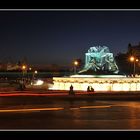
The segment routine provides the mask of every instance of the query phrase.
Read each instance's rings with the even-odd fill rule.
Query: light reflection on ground
[[[107,130],[114,129],[112,130],[121,129],[121,130],[128,129],[130,130],[135,129],[140,129],[140,102],[138,101],[82,101],[58,101],[48,101],[42,100],[45,98],[34,98],[34,100],[30,99],[31,98],[26,98],[26,100],[18,102],[19,97],[13,102],[13,99],[10,104],[10,107],[6,108],[0,108],[0,129],[56,129],[90,129],[94,130],[103,129]],[[2,100],[3,102],[8,101],[10,102],[10,100]],[[19,103],[25,103],[23,104],[18,104]],[[13,104],[16,102],[17,102],[17,104]]]

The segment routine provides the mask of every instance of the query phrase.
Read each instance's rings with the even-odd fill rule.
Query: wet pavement
[[[59,100],[47,99],[47,97],[37,97],[35,96],[25,97],[19,96],[21,97],[0,97],[0,129],[24,129],[29,130],[27,129],[60,130],[119,130],[123,130],[130,129],[128,130],[140,129],[140,101],[111,101],[89,100],[85,99],[81,100]]]

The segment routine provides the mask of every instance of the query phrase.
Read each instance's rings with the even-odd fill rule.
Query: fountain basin
[[[138,77],[127,77],[123,75],[73,75],[69,77],[54,77],[53,80],[53,87],[49,89],[56,90],[69,90],[70,86],[72,85],[74,90],[76,90],[87,91],[87,87],[90,86],[92,86],[93,87],[95,91],[140,91],[140,78]]]

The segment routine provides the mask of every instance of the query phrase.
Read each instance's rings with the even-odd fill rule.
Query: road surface
[[[140,129],[140,101],[114,101],[108,100],[110,101],[96,100],[88,100],[87,98],[80,100],[71,100],[67,99],[67,100],[63,99],[59,100],[59,99],[48,98],[48,96],[36,96],[30,95],[32,96],[0,96],[0,129],[3,130],[60,130],[120,130],[129,129],[131,130],[136,129]]]

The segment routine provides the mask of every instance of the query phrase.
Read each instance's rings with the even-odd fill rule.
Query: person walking
[[[73,86],[72,85],[70,86],[69,95],[74,95],[75,94],[73,90]]]

